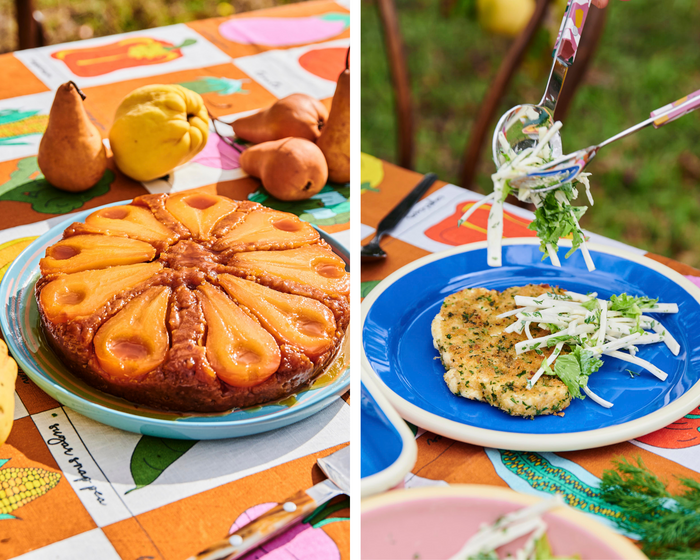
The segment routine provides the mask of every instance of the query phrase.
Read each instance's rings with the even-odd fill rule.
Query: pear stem
[[[345,70],[349,70],[349,61],[350,51],[350,47],[348,47],[347,53],[346,55]]]
[[[221,121],[216,117],[212,115],[207,107],[207,112],[209,117],[213,123],[215,132],[224,142],[230,146],[240,154],[244,151],[230,138],[223,135],[219,132],[216,123]]]
[[[83,92],[77,85],[75,82],[71,81],[68,82],[73,85],[77,92],[80,96],[83,101],[86,99],[86,95]]]

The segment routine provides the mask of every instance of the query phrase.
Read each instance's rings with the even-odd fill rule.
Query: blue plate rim
[[[391,389],[372,368],[365,351],[364,345],[361,345],[361,366],[403,418],[425,429],[452,439],[485,447],[525,451],[548,452],[582,450],[628,441],[665,427],[692,411],[700,402],[700,380],[680,397],[671,403],[643,417],[613,426],[585,431],[550,434],[519,433],[487,429],[453,421],[424,410],[405,399]],[[374,302],[394,283],[407,274],[430,263],[460,254],[484,249],[488,246],[486,240],[427,255],[408,264],[391,274],[379,283],[362,302],[361,331],[364,332],[366,318]],[[651,269],[665,276],[677,284],[700,304],[700,288],[679,273],[664,265],[645,256],[641,256],[618,248],[588,242],[588,251],[603,253],[619,257]],[[530,238],[503,239],[503,246],[520,245],[540,245],[539,239]],[[571,247],[571,240],[560,240],[559,247]]]
[[[215,431],[238,428],[244,432],[240,434],[233,433],[221,434],[219,438],[238,437],[266,431],[263,427],[267,424],[276,424],[272,429],[284,427],[278,423],[285,417],[290,420],[287,425],[303,419],[305,410],[324,401],[329,405],[346,392],[350,385],[349,365],[340,375],[337,381],[319,389],[315,394],[298,405],[272,413],[263,417],[224,421],[211,420],[211,416],[207,416],[208,421],[198,422],[196,414],[182,416],[188,421],[168,420],[145,417],[117,410],[86,400],[34,371],[35,367],[21,358],[22,354],[13,336],[5,336],[5,341],[13,357],[18,363],[24,373],[45,392],[54,398],[63,405],[75,409],[81,409],[81,413],[102,423],[123,429],[125,428],[103,420],[102,415],[113,416],[128,423],[140,422],[160,430],[183,432],[197,432],[204,429]],[[133,198],[103,205],[78,212],[54,226],[42,234],[29,245],[13,260],[0,283],[0,329],[5,333],[11,332],[7,310],[10,297],[15,295],[27,284],[15,284],[17,271],[28,263],[22,263],[22,256],[60,236],[70,224],[82,221],[90,214],[104,208],[132,203]],[[321,236],[344,261],[349,264],[349,251],[343,244],[319,228],[314,226]],[[45,389],[48,388],[63,397],[58,398]],[[20,326],[19,330],[22,334],[24,329]]]
[[[385,415],[390,423],[400,436],[403,444],[401,452],[393,463],[381,471],[361,478],[361,499],[388,490],[399,484],[414,466],[417,458],[417,446],[414,435],[405,422],[391,405],[386,397],[366,371],[362,369],[361,374],[361,382],[374,400],[376,404]],[[361,452],[364,452],[365,447],[361,445]]]

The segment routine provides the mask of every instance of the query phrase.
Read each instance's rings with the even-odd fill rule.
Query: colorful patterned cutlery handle
[[[570,66],[574,62],[585,23],[592,0],[569,0],[554,48],[553,55],[564,61]]]
[[[677,119],[686,114],[700,107],[700,90],[695,92],[659,109],[651,113],[651,117],[654,118],[653,125],[657,129],[666,124]]]
[[[320,505],[304,491],[301,491],[290,497],[283,503],[276,506],[240,529],[230,536],[214,543],[206,549],[187,560],[224,560],[232,557],[237,558],[259,546],[309,515]]]

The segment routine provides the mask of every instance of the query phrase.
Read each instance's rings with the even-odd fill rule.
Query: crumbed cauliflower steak
[[[527,338],[525,333],[503,333],[504,329],[514,321],[514,317],[498,319],[499,314],[515,309],[514,296],[519,295],[536,297],[548,292],[562,292],[547,285],[530,285],[523,287],[514,287],[501,292],[480,288],[466,289],[451,295],[445,299],[438,315],[434,318],[431,329],[435,348],[439,351],[442,362],[446,369],[444,379],[453,394],[474,400],[484,401],[514,416],[531,416],[561,413],[571,402],[571,396],[566,386],[559,378],[544,374],[532,389],[527,389],[527,382],[538,370],[544,358],[551,353],[552,348],[545,348],[543,356],[533,351],[516,355],[515,344]],[[549,334],[533,325],[530,330],[533,337]]]

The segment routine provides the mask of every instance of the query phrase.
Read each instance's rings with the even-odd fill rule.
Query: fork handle
[[[393,230],[415,204],[427,191],[437,179],[437,175],[433,173],[428,173],[422,179],[406,197],[388,214],[382,220],[378,225],[376,235],[377,239]]]
[[[657,110],[652,112],[650,117],[654,118],[653,125],[657,129],[666,124],[673,121],[690,112],[700,107],[700,90],[695,92]]]
[[[574,63],[579,43],[591,4],[591,0],[569,0],[554,48],[553,54],[555,58],[559,58],[570,66]]]

